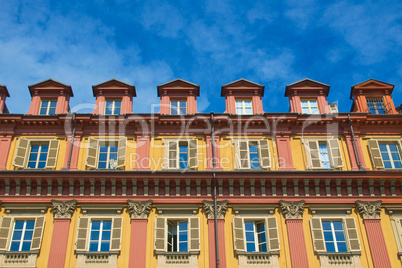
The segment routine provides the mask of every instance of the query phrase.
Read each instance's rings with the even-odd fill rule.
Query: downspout
[[[217,192],[216,171],[215,150],[215,144],[214,123],[214,113],[212,112],[210,113],[211,125],[211,135],[212,143],[211,141],[212,149],[212,166],[214,186],[213,191],[214,214],[214,223],[215,229],[214,227],[215,235],[215,246],[216,264],[216,268],[220,268],[219,251],[218,231],[217,216]]]
[[[358,164],[359,169],[360,171],[364,171],[365,170],[362,166],[360,157],[359,152],[358,150],[356,141],[353,128],[352,123],[350,116],[350,113],[348,113],[348,119],[350,126],[352,136],[353,146],[354,144],[354,149],[356,153]]]
[[[76,113],[73,113],[72,116],[73,129],[72,131],[71,142],[69,156],[67,164],[67,170],[70,170],[70,167],[72,155],[73,145],[74,147],[75,131],[76,128],[75,123],[75,119]]]

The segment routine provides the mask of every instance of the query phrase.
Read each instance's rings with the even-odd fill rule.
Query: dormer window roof
[[[375,114],[397,114],[391,95],[395,86],[393,85],[373,79],[371,79],[364,82],[355,85],[351,87],[351,91],[350,98],[353,99],[353,104],[351,110],[353,112],[359,112]]]
[[[64,114],[68,113],[69,107],[69,103],[70,97],[74,96],[71,86],[62,83],[52,79],[50,79],[28,86],[32,98],[30,108],[27,114],[34,115],[45,115]]]
[[[245,79],[240,79],[222,86],[221,92],[221,96],[225,98],[226,105],[226,109],[225,113],[243,115],[263,114],[264,113],[262,105],[262,98],[264,95],[265,86],[249,81]]]
[[[106,115],[118,115],[123,114],[132,113],[133,97],[136,97],[136,91],[135,86],[121,81],[116,79],[112,79],[105,82],[92,86],[93,90],[93,94],[96,99],[95,104],[95,108],[93,114]]]
[[[200,95],[199,85],[180,79],[176,79],[174,80],[157,86],[157,93],[161,100],[160,103],[160,113],[166,115],[180,115],[193,114],[198,113],[197,108],[197,102],[196,98]]]

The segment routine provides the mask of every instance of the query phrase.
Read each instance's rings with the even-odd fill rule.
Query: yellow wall
[[[15,170],[19,168],[14,167],[13,162],[14,164],[14,159],[19,138],[38,138],[51,139],[56,138],[60,141],[59,144],[58,158],[57,159],[56,170],[60,170],[64,165],[66,150],[67,142],[65,137],[61,136],[18,136],[20,137],[15,137],[11,143],[10,149],[7,162],[7,170]]]

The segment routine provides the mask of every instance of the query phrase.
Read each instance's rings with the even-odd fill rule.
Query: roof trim
[[[30,91],[31,96],[32,98],[32,94],[31,90],[32,88],[44,83],[49,82],[53,82],[69,89],[70,89],[71,96],[74,97],[73,91],[72,90],[71,85],[68,85],[60,82],[51,78],[44,80],[40,82],[30,85],[28,85],[28,87]]]
[[[106,81],[92,86],[92,88],[94,88],[110,82],[114,82],[113,81],[121,83],[131,87],[134,87],[135,89],[135,86],[122,81],[114,78],[111,79]]]
[[[200,86],[196,84],[190,82],[179,78],[175,79],[171,81],[165,83],[157,86],[157,88],[168,85],[169,84],[173,83],[178,81],[186,83],[199,88]]]
[[[379,80],[373,79],[369,79],[367,80],[354,85],[352,85],[350,95],[350,99],[353,99],[353,92],[355,87],[358,86],[362,85],[362,84],[370,82],[370,81],[388,85],[392,87],[391,92],[391,94],[394,88],[396,86]]]
[[[307,81],[319,84],[323,86],[330,87],[330,85],[325,84],[321,82],[318,82],[318,81],[307,78],[303,79],[288,85],[286,85],[286,88],[289,87],[293,86],[299,83]]]
[[[221,86],[223,87],[221,88],[229,86],[235,83],[241,82],[241,81],[256,85],[256,86],[261,87],[265,87],[265,86],[251,81],[243,78],[241,78],[237,80]]]

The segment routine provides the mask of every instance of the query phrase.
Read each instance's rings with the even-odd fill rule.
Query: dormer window
[[[183,115],[187,114],[187,102],[184,100],[173,100],[175,101],[171,101],[170,109],[171,115]]]
[[[39,114],[42,115],[55,115],[56,111],[57,101],[55,100],[42,100],[41,103]]]
[[[252,101],[250,100],[236,100],[236,114],[241,115],[249,115],[253,114],[252,105]]]
[[[106,100],[105,113],[105,115],[120,115],[121,113],[121,100]]]
[[[317,105],[317,100],[301,100],[302,113],[305,114],[319,114],[318,103]]]
[[[383,98],[366,98],[368,110],[371,114],[386,114],[387,112],[385,108]]]

